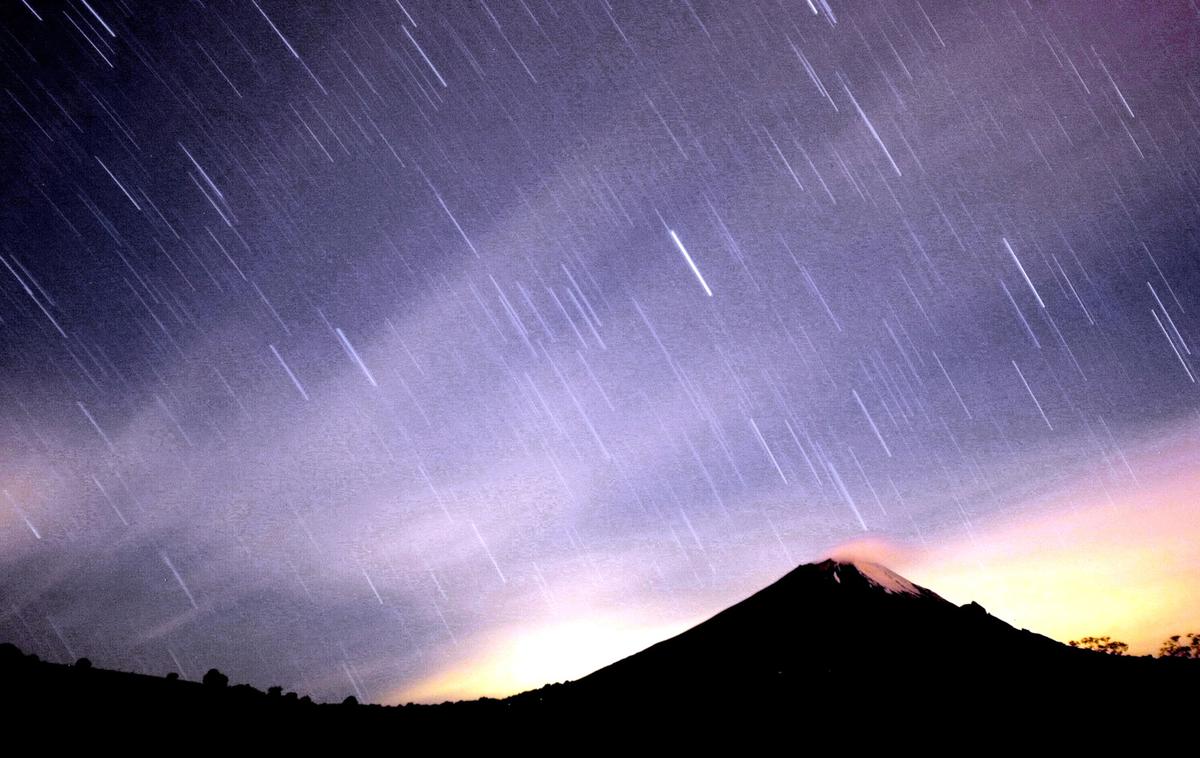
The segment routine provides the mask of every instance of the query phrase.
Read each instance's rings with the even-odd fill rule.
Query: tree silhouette
[[[1129,646],[1124,642],[1113,640],[1108,636],[1095,637],[1089,636],[1078,640],[1072,640],[1067,643],[1072,647],[1090,650],[1110,655],[1115,655],[1120,656],[1127,655]]]
[[[1200,633],[1193,632],[1183,635],[1172,635],[1160,646],[1159,658],[1177,658],[1200,659]]]
[[[82,670],[87,670],[92,668],[92,663],[89,658],[84,657],[80,657],[74,664],[75,668]]]
[[[223,688],[227,686],[229,680],[227,676],[215,668],[211,668],[203,677],[202,682],[205,686],[216,688]]]

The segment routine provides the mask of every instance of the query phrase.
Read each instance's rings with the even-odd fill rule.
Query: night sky
[[[545,637],[506,680],[533,687],[556,674],[563,636],[595,648],[698,619],[837,545],[864,538],[919,550],[980,543],[996,524],[1024,524],[1062,495],[1076,508],[1107,507],[1153,488],[1176,457],[1195,470],[1199,445],[1200,10],[1194,2],[541,0],[290,2],[279,0],[8,0],[0,13],[0,166],[0,636],[44,657],[197,679],[212,665],[261,689],[276,684],[324,699],[403,700],[463,662],[512,654],[507,641]],[[505,690],[493,681],[460,684],[464,691]]]

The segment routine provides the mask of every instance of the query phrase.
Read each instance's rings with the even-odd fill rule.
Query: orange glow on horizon
[[[1129,643],[1131,655],[1155,654],[1167,636],[1200,630],[1200,467],[1192,463],[1200,454],[1195,444],[1178,443],[1145,458],[1146,482],[1108,491],[1079,482],[1032,506],[1015,508],[989,522],[976,521],[970,534],[942,535],[937,546],[920,547],[871,538],[846,543],[826,553],[829,558],[877,562],[958,605],[976,601],[1001,620],[1063,642],[1087,636],[1109,636]],[[482,697],[503,697],[550,683],[576,679],[682,632],[712,615],[666,622],[666,608],[649,601],[639,610],[620,614],[597,614],[593,603],[577,600],[563,622],[545,619],[492,632],[446,653],[452,662],[416,684],[396,690],[383,700],[388,703],[430,703]]]
[[[1200,629],[1200,470],[1181,470],[1158,480],[1156,484],[1113,494],[1112,502],[1102,493],[1092,497],[1076,492],[1062,496],[1056,507],[1018,517],[955,542],[919,551],[892,550],[892,569],[958,604],[977,601],[996,617],[1060,641],[1106,635],[1129,643],[1131,654],[1154,654],[1168,636]]]
[[[498,633],[488,632],[501,640],[470,660],[462,661],[412,686],[398,690],[384,699],[386,703],[435,703],[483,697],[502,697],[540,687],[545,684],[576,679],[679,633],[701,620],[654,624],[642,623],[631,617],[611,617],[579,618],[530,627],[515,627]]]

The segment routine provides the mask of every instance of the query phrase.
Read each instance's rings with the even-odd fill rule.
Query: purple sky
[[[211,665],[262,688],[276,683],[324,699],[384,699],[475,655],[511,630],[615,616],[653,629],[698,616],[842,542],[868,537],[915,545],[955,544],[1072,481],[1126,491],[1152,485],[1134,466],[1169,430],[1196,423],[1200,14],[1193,2],[753,2],[550,0],[331,3],[26,0],[0,11],[0,147],[5,175],[0,227],[0,636],[44,657],[197,678]]]

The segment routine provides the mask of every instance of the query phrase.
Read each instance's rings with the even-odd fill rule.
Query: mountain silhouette
[[[977,603],[960,607],[874,563],[829,560],[802,565],[769,586],[693,628],[579,680],[579,688],[606,687],[628,678],[656,683],[673,697],[685,697],[688,692],[720,689],[743,697],[801,695],[810,690],[851,690],[910,675],[951,680],[983,675],[1006,678],[1047,666],[1088,666],[1094,657],[1031,632],[1016,629],[990,615]]]
[[[692,628],[578,680],[536,691],[543,701],[566,714],[603,711],[618,706],[626,714],[653,714],[656,718],[687,724],[700,715],[743,718],[785,713],[818,729],[861,717],[865,709],[873,720],[928,718],[932,712],[987,722],[1014,718],[1039,719],[1100,711],[1144,715],[1186,692],[1193,696],[1200,681],[1199,662],[1115,656],[1074,648],[999,620],[975,602],[959,606],[877,564],[863,561],[828,560],[800,566],[767,587]]]
[[[403,729],[408,739],[435,742],[451,733],[461,740],[484,741],[486,736],[535,734],[565,737],[613,724],[663,730],[758,724],[769,730],[802,726],[814,734],[871,725],[924,723],[934,718],[989,726],[1059,722],[1068,717],[1093,718],[1099,713],[1148,720],[1160,709],[1192,699],[1200,682],[1200,661],[1107,655],[1074,648],[997,619],[976,603],[959,606],[873,562],[827,560],[798,567],[767,587],[688,630],[572,682],[551,684],[507,698],[397,707],[359,704],[352,698],[341,704],[318,704],[272,687],[268,694],[246,685],[228,686],[227,677],[213,670],[200,683],[99,669],[84,660],[71,667],[39,661],[9,645],[0,645],[0,709],[21,723],[125,723],[136,714],[139,730],[180,730],[206,723],[282,731],[342,726],[371,730]]]

